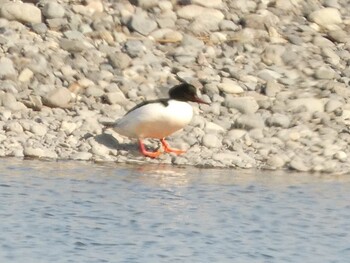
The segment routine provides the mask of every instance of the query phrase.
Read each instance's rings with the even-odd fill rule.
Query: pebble
[[[304,160],[298,157],[295,157],[289,164],[290,168],[301,172],[306,172],[310,170],[310,166],[309,168],[305,163]]]
[[[130,29],[135,31],[141,34],[146,36],[148,35],[157,28],[157,23],[153,20],[150,19],[144,15],[140,14],[136,14],[131,18],[130,25]]]
[[[330,8],[325,8],[317,10],[311,13],[308,17],[309,20],[321,26],[326,27],[330,25],[338,24],[342,23],[342,18],[340,13],[338,9],[328,7]]]
[[[239,97],[227,96],[225,100],[225,105],[228,107],[236,109],[240,111],[241,113],[246,114],[255,113],[259,108],[259,106],[256,100],[252,97]]]
[[[11,59],[4,57],[3,56],[0,60],[0,79],[13,79],[16,77],[17,73],[16,69],[15,68]]]
[[[217,148],[221,146],[221,141],[216,134],[207,134],[203,136],[202,142],[205,147],[212,148]]]
[[[275,168],[280,168],[284,166],[285,164],[285,163],[284,159],[277,155],[273,155],[268,158],[266,164],[267,162],[267,165],[271,167],[277,169]],[[294,163],[293,165],[295,165]]]
[[[45,4],[42,10],[43,15],[47,18],[60,18],[64,17],[65,13],[65,9],[59,3],[55,2],[49,2]]]
[[[26,68],[22,70],[18,77],[18,80],[21,82],[28,82],[33,78],[34,74],[30,69]]]
[[[70,106],[70,104],[69,104],[72,98],[72,94],[71,93],[67,88],[61,87],[62,88],[57,88],[52,91],[45,97],[44,104],[50,107],[55,107],[66,108]]]
[[[41,10],[33,4],[17,2],[10,2],[2,5],[0,11],[0,16],[9,20],[15,20],[24,23],[33,23],[33,24],[42,22],[41,21]]]
[[[236,94],[243,93],[244,91],[244,89],[236,82],[230,79],[225,78],[221,81],[223,82],[219,84],[218,87],[220,90],[226,93],[232,94]]]

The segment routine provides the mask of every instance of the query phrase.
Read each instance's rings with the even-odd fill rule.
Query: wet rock
[[[280,168],[284,166],[285,165],[285,161],[280,156],[276,155],[273,155],[268,158],[266,164],[267,162],[267,165],[273,168]]]
[[[74,154],[73,153],[70,157],[72,160],[87,161],[91,159],[93,155],[91,154],[93,153],[85,152],[79,152]]]
[[[294,170],[296,170],[302,172],[306,172],[310,170],[310,167],[307,166],[304,160],[298,157],[295,157],[289,164],[290,168]]]

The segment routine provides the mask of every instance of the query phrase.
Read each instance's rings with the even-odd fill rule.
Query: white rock
[[[230,130],[227,134],[227,137],[231,139],[232,140],[237,140],[243,137],[247,132],[246,130],[240,129],[234,129]]]
[[[242,113],[246,114],[255,113],[259,108],[259,106],[257,102],[254,98],[254,97],[249,96],[243,97],[239,97],[227,96],[225,100],[225,105],[231,108],[234,108],[238,110]]]
[[[205,124],[205,128],[206,132],[219,132],[217,133],[225,132],[225,129],[221,126],[213,122],[208,122]]]
[[[73,122],[66,121],[62,121],[60,128],[60,130],[64,131],[66,134],[70,134],[77,128],[77,124]]]
[[[187,19],[188,20],[192,20],[199,16],[203,15],[216,20],[220,20],[221,21],[224,17],[223,13],[218,10],[209,8],[202,7],[197,5],[187,5],[177,10],[177,15],[181,18]]]
[[[222,0],[192,0],[191,3],[202,6],[210,8],[221,8],[222,6]]]
[[[326,27],[331,25],[338,24],[342,23],[342,18],[340,13],[338,9],[334,8],[324,8],[315,11],[311,13],[308,17],[309,20],[321,26]]]
[[[324,103],[321,99],[313,98],[298,98],[300,99],[290,100],[288,104],[288,105],[291,109],[295,109],[301,107],[305,107],[308,112],[324,112]]]
[[[12,79],[17,75],[17,72],[15,68],[14,67],[12,60],[8,58],[4,57],[3,56],[0,60],[0,79],[6,78],[5,79],[9,78]]]
[[[22,70],[18,77],[18,80],[21,82],[28,82],[33,78],[34,74],[30,69],[26,68]]]
[[[218,84],[218,88],[222,91],[226,93],[232,94],[236,94],[243,93],[244,91],[244,89],[236,82],[230,79],[225,78],[222,80],[223,82]]]
[[[76,153],[71,155],[70,158],[74,160],[88,161],[89,160],[92,158],[92,154],[88,152],[78,152]]]
[[[0,10],[0,16],[5,18],[9,20],[14,20],[25,23],[40,23],[41,21],[41,10],[37,7],[32,4],[27,3],[13,2],[11,3],[7,3],[3,4]]]
[[[205,147],[212,148],[217,148],[221,147],[222,142],[221,141],[218,137],[217,135],[213,134],[207,134],[203,136],[202,142]]]
[[[69,102],[70,102],[72,98],[72,94],[67,88],[61,87],[59,88],[57,88],[49,93],[46,97],[44,101],[44,104],[51,107],[58,107],[65,108],[69,106]]]

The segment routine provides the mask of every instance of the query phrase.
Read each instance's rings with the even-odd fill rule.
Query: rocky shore
[[[348,126],[350,122],[350,6],[347,0],[234,0],[161,0],[107,1],[91,0],[81,1],[53,0],[14,2],[0,0],[0,143],[0,156],[8,156],[95,161],[130,162],[147,162],[198,166],[276,169],[287,168],[300,171],[339,173],[350,171],[350,135]],[[158,159],[151,160],[140,155],[135,142],[103,127],[100,122],[116,120],[140,101],[166,96],[169,88],[179,83],[178,78],[186,80],[196,86],[209,105],[193,105],[196,114],[190,126],[168,138],[170,145],[189,150],[185,155],[164,154]],[[151,148],[159,147],[156,141],[148,140],[147,145]]]

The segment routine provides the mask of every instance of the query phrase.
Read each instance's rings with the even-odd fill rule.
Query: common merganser
[[[158,100],[145,101],[137,105],[125,114],[122,118],[118,120],[110,126],[118,133],[125,136],[138,139],[139,147],[142,154],[148,157],[155,158],[159,156],[162,152],[158,151],[153,152],[147,151],[142,140],[148,138],[160,139],[160,141],[164,148],[164,152],[173,152],[177,154],[185,153],[182,150],[171,148],[164,138],[185,127],[191,121],[193,114],[192,106],[187,102],[189,101],[206,104],[208,103],[199,98],[196,93],[196,88],[192,85],[187,83],[183,83],[173,87],[169,91],[169,98],[157,99]]]

